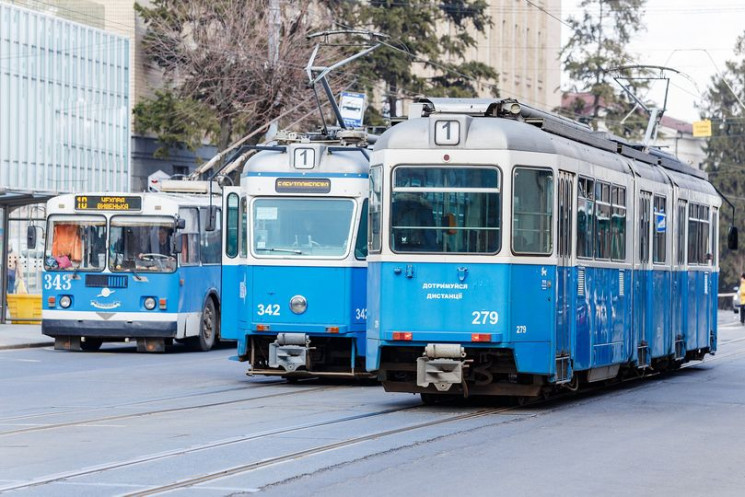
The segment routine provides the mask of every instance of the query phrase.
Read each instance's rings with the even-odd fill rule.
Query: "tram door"
[[[570,296],[571,283],[572,229],[574,192],[573,194],[574,175],[564,171],[559,171],[557,194],[558,200],[557,233],[558,238],[557,249],[557,293],[556,352],[556,366],[557,382],[567,382],[572,378],[571,364],[571,324],[574,320],[573,300]]]

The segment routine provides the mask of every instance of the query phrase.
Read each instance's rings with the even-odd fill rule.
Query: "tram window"
[[[46,269],[63,270],[103,270],[105,266],[106,246],[106,219],[102,216],[77,216],[73,217],[61,216],[51,217],[48,231],[46,255],[44,262]]]
[[[227,198],[226,207],[227,205],[226,232],[225,240],[226,246],[226,255],[229,257],[236,257],[238,253],[239,219],[238,204],[239,206],[239,196],[235,193],[230,193]]]
[[[666,245],[667,223],[667,217],[666,198],[655,195],[653,200],[654,218],[653,254],[653,262],[659,264],[664,264],[666,261]]]
[[[703,265],[708,264],[707,256],[709,252],[710,221],[709,220],[710,210],[708,206],[699,206],[699,247],[698,252],[699,258],[698,262]]]
[[[221,210],[217,208],[215,223],[216,229],[212,231],[202,231],[200,234],[200,244],[201,262],[204,264],[213,264],[220,263],[221,249],[221,229],[222,223],[221,214]],[[209,209],[205,207],[200,208],[200,226],[206,227],[209,214]]]
[[[686,222],[685,224],[686,216],[686,202],[681,200],[678,204],[678,213],[676,218],[677,234],[677,258],[676,263],[679,265],[683,265],[685,261],[686,234],[685,230]]]
[[[240,216],[239,226],[240,240],[240,253],[241,257],[247,257],[248,243],[248,238],[247,203],[247,199],[244,195],[241,199]]]
[[[698,220],[700,206],[697,204],[689,204],[688,223],[688,265],[695,265],[699,263],[700,258],[699,251],[700,247],[699,238],[699,218]]]
[[[375,166],[370,168],[370,202],[368,230],[368,246],[370,252],[380,252],[381,248],[381,226],[382,204],[382,167]]]
[[[368,199],[365,199],[363,202],[359,219],[359,225],[356,236],[355,257],[358,259],[364,260],[367,256],[367,231],[368,217]]]
[[[606,183],[596,182],[595,187],[595,207],[596,211],[595,222],[595,259],[610,259],[611,219],[610,190],[610,185]]]
[[[350,245],[349,240],[352,235],[352,216],[354,209],[354,202],[350,199],[326,198],[259,198],[253,201],[251,210],[253,226],[252,252],[258,257],[278,257],[341,258],[348,254]]]
[[[639,203],[639,261],[642,263],[649,263],[650,241],[650,230],[651,226],[650,215],[650,198],[651,194],[646,192],[641,192]]]
[[[718,265],[718,232],[719,220],[718,209],[712,207],[711,234],[711,239],[712,247],[711,249],[712,259],[710,263],[715,266]]]
[[[512,248],[515,253],[532,254],[548,254],[552,253],[553,201],[553,172],[548,170],[519,167],[514,169],[513,178],[513,219]]]
[[[594,219],[594,180],[580,177],[578,181],[577,218],[577,256],[584,258],[593,258],[594,239],[593,235]]]
[[[457,253],[490,254],[498,252],[501,247],[501,199],[499,170],[492,167],[400,167],[393,170],[393,189],[391,197],[390,237],[391,250],[399,252]]]
[[[626,257],[626,191],[625,187],[617,186],[613,185],[611,189],[612,219],[611,220],[611,260],[624,261]]]

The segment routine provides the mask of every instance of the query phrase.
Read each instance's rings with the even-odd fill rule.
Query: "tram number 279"
[[[472,314],[473,317],[472,324],[476,325],[497,324],[499,319],[497,311],[473,311]]]

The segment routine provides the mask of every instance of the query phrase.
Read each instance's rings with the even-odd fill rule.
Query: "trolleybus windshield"
[[[322,258],[327,257],[342,258],[349,252],[353,214],[355,205],[352,199],[313,198],[282,198],[262,198],[254,200],[252,209],[253,239],[251,246],[255,257],[295,257]]]
[[[176,268],[176,258],[173,252],[174,219],[165,217],[125,216],[112,216],[110,223],[109,258],[109,269],[114,272],[131,271],[166,272],[173,272]]]
[[[458,253],[489,254],[497,253],[501,247],[501,176],[499,170],[493,167],[410,167],[398,166],[393,173],[393,189],[391,197],[391,218],[390,231],[391,249],[396,252]]]
[[[56,215],[50,217],[48,227],[45,251],[45,269],[49,270],[84,271],[100,271],[105,268],[106,248],[106,217],[99,215],[76,215],[72,216]]]

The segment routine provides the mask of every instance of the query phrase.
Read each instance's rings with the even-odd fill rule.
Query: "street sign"
[[[366,97],[364,93],[348,92],[344,91],[341,93],[339,109],[345,125],[349,127],[358,127],[362,126],[364,113],[366,106]]]
[[[703,120],[701,121],[697,121],[692,123],[693,131],[693,137],[711,137],[711,120]]]

